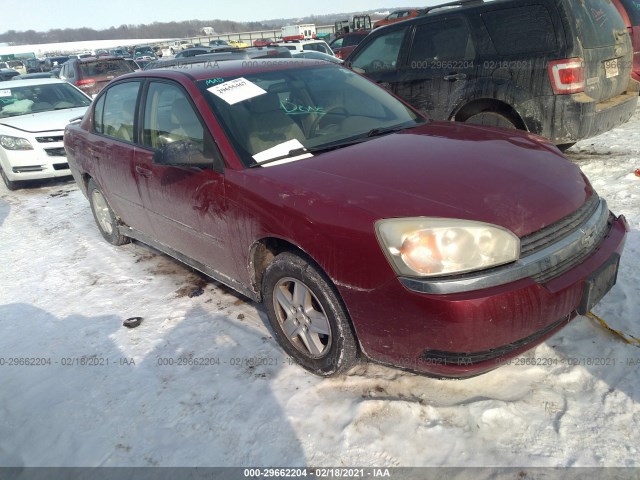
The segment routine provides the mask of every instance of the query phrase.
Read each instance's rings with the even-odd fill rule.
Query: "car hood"
[[[317,198],[307,204],[334,202],[337,215],[349,208],[357,208],[369,212],[373,219],[422,216],[456,218],[480,221],[502,226],[522,237],[557,221],[578,209],[592,193],[592,188],[578,167],[569,162],[553,145],[526,133],[445,122],[432,122],[427,125],[402,132],[391,134],[310,158],[259,170],[262,175],[271,176],[282,188]]]
[[[33,133],[58,130],[63,130],[70,120],[84,114],[88,107],[77,107],[73,108],[42,112],[0,119],[0,124],[17,129],[21,131]]]

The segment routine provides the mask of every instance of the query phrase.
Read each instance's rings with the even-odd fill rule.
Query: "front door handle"
[[[135,168],[136,172],[142,176],[146,177],[150,177],[152,175],[152,171],[143,167],[139,165],[136,165]]]
[[[452,81],[463,80],[467,78],[467,75],[463,73],[455,73],[457,74],[452,74],[444,76],[443,79],[447,81]]]

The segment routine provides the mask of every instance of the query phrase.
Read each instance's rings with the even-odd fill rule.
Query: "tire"
[[[92,178],[88,183],[88,195],[91,208],[94,218],[102,236],[111,244],[118,246],[128,243],[131,239],[119,233],[117,218],[113,211],[106,200],[101,190]]]
[[[4,169],[0,166],[0,176],[2,176],[3,181],[8,190],[13,191],[17,190],[19,187],[19,182],[9,180],[5,173]]]
[[[263,301],[275,338],[288,355],[293,358],[303,367],[314,374],[325,377],[338,375],[348,370],[358,361],[358,350],[355,337],[346,311],[335,289],[327,277],[314,265],[307,260],[293,253],[285,252],[276,256],[272,263],[267,266],[263,278]]]
[[[517,129],[516,124],[508,117],[502,114],[489,111],[488,111],[475,114],[465,120],[465,123],[469,123],[479,125],[504,128],[509,129]]]
[[[569,143],[556,145],[559,150],[564,153],[565,152],[569,149],[574,146],[576,142],[572,142],[574,143]]]

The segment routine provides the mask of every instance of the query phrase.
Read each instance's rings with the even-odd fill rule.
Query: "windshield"
[[[91,102],[91,100],[68,83],[54,83],[52,84],[45,84],[3,88],[0,88],[0,118],[4,118],[48,111],[88,106]]]
[[[246,74],[242,77],[213,78],[197,82],[245,165],[251,166],[266,159],[277,157],[300,149],[319,150],[345,145],[350,142],[365,141],[372,136],[388,130],[412,127],[425,120],[402,103],[382,89],[349,70],[323,62],[322,66],[305,63],[304,67]]]

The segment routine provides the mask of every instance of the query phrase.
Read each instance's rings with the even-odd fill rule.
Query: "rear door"
[[[111,86],[97,100],[93,122],[94,130],[88,143],[88,151],[83,154],[97,164],[93,170],[98,183],[102,188],[113,209],[122,219],[124,223],[135,229],[148,234],[151,230],[151,225],[143,206],[134,175],[133,160],[136,149],[134,133],[135,129],[136,108],[141,85],[141,81],[126,81]]]
[[[585,64],[586,93],[600,103],[623,93],[627,90],[632,68],[632,50],[631,41],[624,23],[616,8],[610,0],[584,0],[577,2],[570,0],[566,0],[563,4],[575,21],[570,23],[575,32],[573,38],[579,38],[582,46],[582,53],[579,46],[575,46],[577,56],[583,56]]]

